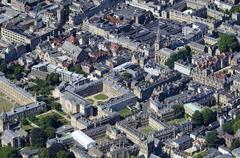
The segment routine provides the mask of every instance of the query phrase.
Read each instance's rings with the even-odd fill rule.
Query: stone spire
[[[155,42],[155,52],[158,52],[160,49],[160,39],[161,41],[160,28],[158,23],[158,27],[157,36]]]

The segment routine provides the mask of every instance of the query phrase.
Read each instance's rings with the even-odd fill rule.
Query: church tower
[[[155,55],[155,62],[158,64],[160,64],[161,58],[160,53],[160,49],[161,41],[160,28],[158,24],[158,27],[157,35],[154,45],[155,51],[154,49],[155,53],[154,51]]]
[[[157,37],[156,38],[154,46],[155,48],[155,53],[159,51],[160,49],[160,41],[161,43],[160,39],[161,41],[160,30],[159,24],[158,26]]]

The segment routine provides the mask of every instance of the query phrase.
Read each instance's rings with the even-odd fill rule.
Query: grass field
[[[55,115],[58,119],[59,118],[58,120],[62,122],[64,124],[69,124],[68,120],[67,120],[58,114],[54,112],[49,112],[51,113],[44,113],[39,116],[36,117],[39,119],[46,117]]]
[[[90,103],[94,104],[95,100],[94,102],[94,99],[87,98],[89,99],[87,99]]]
[[[185,122],[187,120],[184,116],[184,118],[176,119],[169,121],[168,120],[168,124],[172,124],[171,125],[175,124],[179,124]]]
[[[22,128],[26,131],[31,131],[34,127],[30,125],[23,125]]]
[[[141,128],[140,131],[146,134],[148,134],[155,131],[155,129],[149,126],[148,126]]]
[[[1,92],[0,95],[0,112],[1,114],[3,108],[6,112],[7,111],[12,110],[10,109],[14,106],[12,105],[15,105],[15,107],[19,107],[20,105],[13,103],[6,98]]]
[[[86,98],[89,102],[91,102],[94,106],[98,106],[97,105],[102,103],[108,100],[110,98],[108,96],[102,93],[98,93],[98,94],[93,95]]]
[[[132,114],[131,110],[129,108],[125,108],[120,111],[119,112],[120,116],[124,118],[125,118]]]
[[[96,95],[93,97],[97,100],[104,100],[108,99],[108,96],[104,94],[101,93]]]

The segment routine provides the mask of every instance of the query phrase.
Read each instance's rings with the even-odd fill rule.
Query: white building
[[[80,130],[75,130],[77,131],[72,132],[72,134],[71,134],[74,140],[84,147],[84,148],[88,150],[89,149],[95,145],[96,143],[93,139],[88,136]]]

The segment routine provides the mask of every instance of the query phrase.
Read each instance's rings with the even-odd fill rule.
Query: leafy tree
[[[55,128],[51,127],[46,127],[45,132],[48,138],[50,139],[55,137]]]
[[[40,126],[44,128],[50,127],[57,128],[61,126],[62,126],[62,122],[58,120],[60,119],[55,115],[48,115],[48,116],[40,118],[39,121]]]
[[[226,8],[225,13],[231,16],[233,13],[240,12],[240,5],[235,5],[229,10],[228,11]]]
[[[193,125],[198,127],[203,125],[204,121],[203,123],[203,116],[201,112],[197,111],[193,113],[195,114],[192,115],[192,121]]]
[[[237,38],[236,37],[236,36],[229,34],[220,34],[220,37],[217,43],[218,47],[221,52],[237,51],[239,50],[239,43]]]
[[[30,90],[34,93],[38,95],[42,95],[46,97],[47,97],[52,93],[50,92],[54,89],[52,85],[51,85],[45,80],[38,79],[34,80],[34,81],[36,85],[33,86]]]
[[[240,130],[240,119],[236,121],[235,121],[232,126],[234,133],[236,133],[239,128]]]
[[[206,141],[206,145],[209,147],[216,147],[214,146],[218,143],[218,139],[217,134],[216,132],[209,132],[208,134],[207,132]]]
[[[60,75],[57,73],[52,73],[48,75],[47,78],[47,82],[51,85],[58,85],[60,82]]]
[[[47,148],[43,148],[39,153],[39,158],[50,158],[49,154],[49,150]]]
[[[62,144],[58,143],[55,143],[57,144],[53,144],[49,149],[49,152],[50,158],[56,158],[57,153],[60,151],[66,150],[65,149],[65,148]]]
[[[56,110],[62,112],[62,108],[61,104],[53,101],[52,103],[51,101],[51,107]]]
[[[186,47],[186,48],[180,50],[175,54],[170,57],[165,63],[165,65],[166,65],[170,68],[172,69],[174,66],[174,62],[181,59],[185,61],[189,59],[191,59],[191,51],[190,47]]]
[[[213,122],[216,121],[217,117],[216,119],[216,113],[212,111],[212,110],[208,108],[204,108],[202,112],[204,125],[208,125]]]
[[[230,134],[234,134],[234,132],[233,127],[232,127],[234,122],[232,121],[228,122],[227,122],[223,124],[223,128],[222,126],[224,132]]]
[[[129,72],[125,72],[124,71],[123,76],[125,79],[129,79],[133,77],[132,74],[128,73]]]
[[[77,64],[75,65],[73,65],[73,66],[69,68],[69,71],[81,74],[85,76],[88,75],[82,70],[81,65]]]
[[[0,147],[0,158],[20,158],[20,157],[17,150],[16,150],[10,146],[3,146],[5,147]]]
[[[33,146],[40,147],[44,147],[47,140],[47,138],[46,134],[44,130],[40,128],[33,128],[30,135],[31,143]]]
[[[176,105],[178,106],[174,106],[175,113],[177,118],[181,118],[184,117],[185,113],[184,107],[181,105]]]
[[[25,118],[23,119],[22,120],[22,124],[25,125],[29,125],[29,123],[27,119]]]
[[[4,73],[6,73],[7,69],[7,65],[5,63],[1,63],[0,66],[0,71]]]
[[[56,158],[74,158],[73,154],[68,151],[64,150],[62,150],[58,152],[57,151]]]

